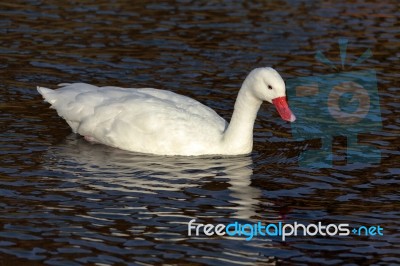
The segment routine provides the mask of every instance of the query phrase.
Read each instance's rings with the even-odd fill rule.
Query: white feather
[[[85,136],[91,140],[111,146],[132,151],[164,155],[234,154],[250,153],[252,146],[252,133],[255,116],[262,101],[267,99],[258,99],[255,95],[260,94],[256,90],[258,77],[276,71],[269,68],[263,68],[264,71],[253,71],[246,80],[241,89],[235,107],[235,113],[232,118],[232,125],[227,129],[228,123],[214,111],[208,107],[191,98],[168,91],[149,88],[135,89],[127,89],[116,87],[99,87],[83,83],[66,83],[60,84],[61,88],[54,90],[41,87],[36,87],[39,92],[57,111],[58,115],[65,119],[75,133]],[[273,75],[266,75],[270,78],[278,78]]]

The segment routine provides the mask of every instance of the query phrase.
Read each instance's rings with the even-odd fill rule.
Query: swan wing
[[[206,148],[203,143],[212,143],[217,136],[221,136],[227,125],[226,121],[210,108],[188,97],[168,91],[147,88],[143,89],[126,89],[115,87],[99,87],[82,83],[64,84],[60,89],[54,90],[43,88],[37,88],[44,97],[57,111],[60,116],[64,118],[75,132],[85,136],[89,136],[99,142],[120,148],[138,151],[159,153],[163,149],[165,154],[176,153],[183,153],[189,149],[192,154],[194,149]]]

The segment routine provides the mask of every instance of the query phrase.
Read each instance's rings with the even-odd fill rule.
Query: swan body
[[[61,84],[59,89],[53,90],[42,87],[37,87],[38,91],[44,98],[70,126],[74,132],[83,136],[88,140],[131,151],[161,155],[181,155],[185,156],[206,155],[234,155],[251,153],[253,143],[253,129],[256,116],[262,102],[266,101],[274,103],[283,119],[293,122],[295,118],[287,106],[284,82],[278,73],[272,68],[258,68],[249,73],[240,90],[236,101],[233,115],[229,124],[214,111],[210,108],[191,98],[168,91],[149,88],[133,89],[127,89],[116,87],[99,87],[83,83]]]

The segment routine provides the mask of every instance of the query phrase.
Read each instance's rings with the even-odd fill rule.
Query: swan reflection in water
[[[186,208],[197,207],[201,205],[207,205],[207,200],[200,203],[193,203],[193,200],[211,198],[211,208],[222,209],[225,217],[229,212],[229,218],[249,220],[257,216],[256,209],[259,208],[261,193],[260,189],[251,186],[251,177],[253,173],[253,162],[251,156],[209,157],[180,157],[156,156],[129,152],[97,144],[88,143],[84,139],[72,134],[65,139],[63,143],[53,146],[48,150],[46,166],[50,170],[62,172],[61,176],[70,176],[69,182],[76,182],[83,185],[73,189],[84,190],[88,195],[105,191],[129,195],[138,194],[141,202],[145,204],[147,200],[157,201],[161,205],[166,197],[173,200],[181,201],[186,200],[192,202]],[[185,191],[176,197],[173,192]],[[217,199],[222,205],[212,203]],[[142,199],[143,195],[148,199]]]

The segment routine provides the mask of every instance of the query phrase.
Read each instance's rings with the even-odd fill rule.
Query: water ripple
[[[396,265],[399,260],[399,157],[399,67],[396,63],[399,55],[397,1],[387,0],[379,3],[361,1],[350,3],[298,1],[228,2],[126,3],[122,1],[90,1],[83,3],[48,3],[33,1],[0,4],[0,74],[3,79],[0,88],[0,254],[1,262],[22,265],[37,263],[50,265],[121,264],[141,265],[192,264],[200,265],[335,264]],[[289,123],[282,121],[272,105],[264,104],[256,121],[254,151],[250,156],[189,158],[153,156],[122,151],[99,145],[93,145],[74,135],[62,119],[44,103],[35,90],[36,85],[54,87],[57,83],[78,81],[128,87],[154,87],[170,90],[190,96],[212,107],[229,121],[238,89],[248,71],[259,66],[275,66],[285,79],[330,74],[333,70],[314,59],[317,50],[321,50],[335,64],[341,60],[336,40],[344,37],[349,41],[345,70],[368,48],[374,56],[350,71],[375,69],[378,79],[382,128],[358,136],[359,143],[370,145],[380,150],[381,160],[378,165],[368,162],[346,165],[346,141],[339,139],[332,144],[336,161],[332,168],[320,169],[301,166],[299,162],[304,151],[321,147],[321,139],[294,141]],[[352,227],[381,225],[384,229],[384,236],[290,237],[285,243],[277,237],[256,237],[247,242],[243,237],[211,236],[187,236],[187,222],[194,218],[199,223],[263,222],[268,223],[349,223]]]

